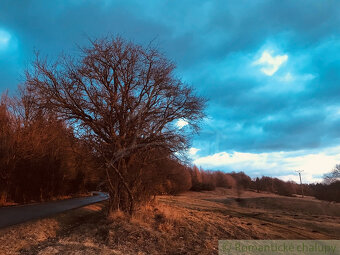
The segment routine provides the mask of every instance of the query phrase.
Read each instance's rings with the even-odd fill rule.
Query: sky
[[[136,0],[62,0],[54,1],[32,0],[0,0],[0,93],[7,91],[13,92],[24,79],[24,71],[32,61],[34,50],[53,59],[61,53],[72,54],[79,53],[77,45],[87,45],[88,39],[110,35],[119,35],[140,44],[146,45],[151,42],[171,60],[177,64],[176,75],[195,88],[197,93],[209,99],[200,134],[194,136],[189,152],[194,164],[207,169],[229,171],[243,171],[252,177],[266,175],[288,180],[299,181],[295,170],[303,170],[303,181],[308,182],[320,181],[323,174],[330,171],[340,160],[340,1],[328,0],[312,0],[308,1],[244,0],[223,1],[183,0],[144,1]],[[185,119],[179,121],[179,128],[187,128]]]

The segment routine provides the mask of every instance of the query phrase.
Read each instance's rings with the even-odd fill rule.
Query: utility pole
[[[301,172],[302,174],[303,170],[296,170],[295,173],[296,171],[299,175],[300,180],[300,184],[302,193],[302,199],[304,197],[303,188],[301,176]]]

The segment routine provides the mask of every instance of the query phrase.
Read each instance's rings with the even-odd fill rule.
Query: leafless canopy
[[[175,66],[155,49],[142,47],[126,41],[120,38],[104,38],[106,39],[92,41],[90,46],[81,50],[81,56],[77,58],[63,57],[58,62],[51,64],[39,58],[34,62],[32,70],[28,71],[26,85],[39,108],[52,110],[62,118],[73,122],[73,126],[79,130],[78,134],[86,137],[96,145],[96,150],[104,156],[109,169],[113,170],[129,192],[131,188],[126,179],[124,167],[132,154],[138,151],[158,147],[165,148],[172,152],[184,149],[187,143],[187,128],[180,129],[175,125],[176,121],[182,119],[188,122],[192,128],[197,129],[197,123],[202,119],[205,100],[195,95],[191,87],[185,84],[174,75]],[[108,172],[109,180],[115,179]],[[132,201],[132,193],[128,195]]]

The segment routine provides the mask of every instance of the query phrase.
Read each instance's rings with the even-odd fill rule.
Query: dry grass
[[[25,235],[25,240],[17,241],[16,248],[11,250],[17,252],[21,250],[21,254],[182,254],[217,254],[217,240],[222,239],[340,239],[340,205],[326,203],[312,199],[288,198],[266,194],[250,192],[245,192],[241,203],[235,202],[235,192],[231,190],[220,189],[210,192],[190,192],[177,196],[164,196],[158,197],[156,202],[142,206],[131,219],[121,212],[117,212],[106,218],[102,210],[89,214],[82,219],[73,220],[72,226],[66,227],[65,220],[53,219],[43,220],[35,223],[37,228],[35,235],[28,239],[30,228],[21,229],[20,235]],[[8,239],[0,238],[0,244],[4,244]],[[19,237],[17,229],[12,235]],[[2,247],[9,248],[8,244]]]
[[[19,254],[37,254],[33,252],[40,247],[46,242],[57,239],[62,235],[71,231],[83,222],[88,220],[89,218],[94,217],[104,209],[106,203],[99,203],[62,213],[56,216],[30,222],[6,228],[0,230],[0,255]],[[27,250],[31,250],[31,252],[27,252]],[[44,254],[50,254],[49,252]]]

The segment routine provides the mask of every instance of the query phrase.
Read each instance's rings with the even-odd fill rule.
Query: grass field
[[[33,222],[6,229],[0,231],[0,251],[7,251],[3,254],[217,254],[217,240],[222,239],[340,239],[340,205],[316,200],[312,198],[284,197],[263,193],[259,193],[247,191],[242,194],[242,199],[237,201],[236,191],[225,189],[217,189],[216,191],[202,192],[189,192],[176,196],[160,196],[154,204],[146,205],[141,208],[132,219],[128,220],[122,213],[116,213],[109,218],[105,217],[105,204],[98,204],[64,213],[52,218]]]

